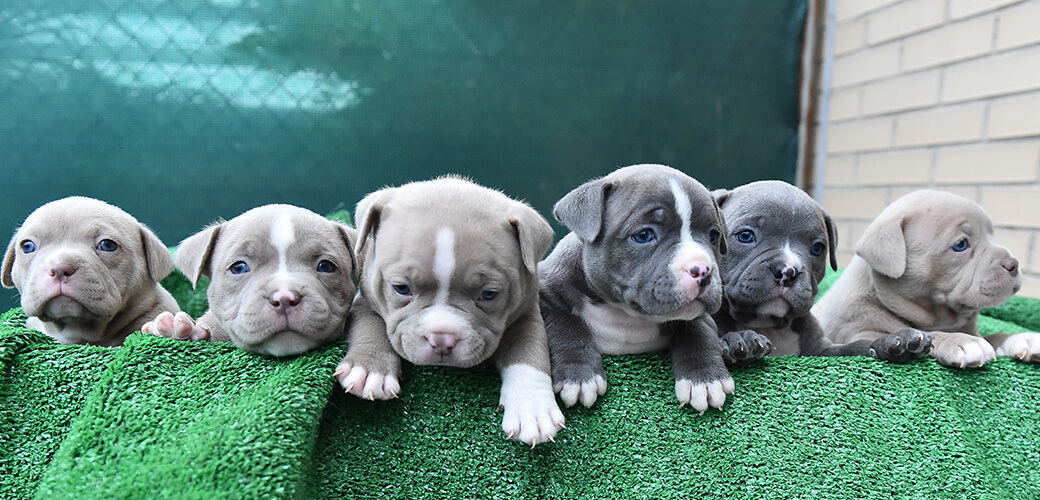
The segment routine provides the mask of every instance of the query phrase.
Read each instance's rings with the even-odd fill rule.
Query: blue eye
[[[632,241],[639,244],[645,244],[654,241],[656,238],[655,232],[649,228],[644,228],[637,232],[631,236]]]
[[[243,261],[237,261],[229,267],[230,272],[235,275],[243,274],[249,272],[250,270],[249,266]]]
[[[756,240],[755,233],[750,230],[745,230],[737,233],[736,236],[737,240],[742,243],[751,243]]]
[[[489,301],[495,299],[498,295],[499,291],[489,290],[484,290],[481,294],[480,299],[485,301]]]
[[[317,271],[323,273],[333,273],[338,269],[336,265],[332,262],[328,260],[321,260],[317,266]]]
[[[96,248],[101,251],[108,252],[115,252],[118,248],[118,244],[112,240],[108,239],[103,239],[97,244]]]
[[[818,256],[822,254],[826,248],[824,243],[820,242],[816,242],[811,247],[810,251],[813,256]]]
[[[27,254],[35,252],[37,248],[34,242],[30,240],[23,240],[20,245],[23,253]]]
[[[402,296],[411,296],[411,291],[409,286],[404,284],[393,284],[392,287],[396,293]]]
[[[950,248],[955,252],[962,252],[966,250],[969,246],[969,242],[968,242],[967,238],[963,238]]]

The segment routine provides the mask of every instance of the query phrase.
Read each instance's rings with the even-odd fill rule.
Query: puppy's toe
[[[772,349],[771,341],[766,337],[752,330],[730,332],[721,337],[722,353],[723,359],[727,365],[743,365],[760,359],[767,355]]]
[[[1020,361],[1032,363],[1040,362],[1040,333],[1020,333],[1009,336],[1000,347],[996,349],[995,354],[1012,357]]]
[[[908,328],[878,339],[871,344],[872,353],[878,358],[898,363],[902,363],[926,354],[931,347],[931,336],[922,331],[911,328]]]
[[[688,404],[701,415],[710,407],[722,409],[726,399],[726,394],[732,394],[735,387],[732,378],[728,378],[704,382],[697,382],[687,379],[680,379],[676,381],[675,386],[676,395],[681,405]]]
[[[195,324],[191,317],[186,312],[178,312],[174,317],[172,321],[172,333],[171,337],[178,340],[191,340]]]
[[[174,314],[168,311],[164,311],[157,316],[154,320],[147,323],[142,328],[143,332],[166,337],[171,338],[173,337],[174,329]]]
[[[334,375],[346,392],[365,399],[374,400],[386,400],[396,398],[400,391],[400,384],[398,378],[394,375],[390,374],[370,373],[363,367],[344,361],[337,368]]]
[[[958,368],[977,368],[983,366],[989,361],[995,359],[996,353],[990,344],[982,338],[961,333],[944,333],[942,338],[933,338],[934,345],[931,353],[942,365]]]
[[[513,404],[507,404],[502,424],[502,429],[510,439],[515,439],[532,446],[541,443],[553,441],[557,432],[564,427],[564,417],[554,399],[536,398],[535,399]]]
[[[570,381],[554,384],[554,391],[559,392],[560,398],[567,407],[572,406],[579,401],[587,408],[591,407],[596,401],[599,396],[604,395],[607,387],[606,381],[602,376],[596,375],[594,378],[581,381]]]

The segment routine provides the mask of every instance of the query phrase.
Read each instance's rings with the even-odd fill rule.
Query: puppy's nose
[[[1009,257],[1002,262],[1002,267],[1008,271],[1012,276],[1018,276],[1018,268],[1019,262],[1014,257]]]
[[[710,279],[712,272],[711,266],[704,264],[694,265],[687,268],[686,271],[694,280],[699,280],[705,283]]]
[[[280,289],[269,296],[268,299],[269,303],[277,310],[282,312],[287,311],[297,306],[301,300],[301,298],[299,294],[293,291],[284,289]]]
[[[450,355],[458,340],[454,334],[435,332],[429,335],[428,340],[429,344],[434,352],[441,355]]]
[[[775,269],[773,273],[778,284],[782,286],[788,286],[794,282],[795,278],[799,275],[799,271],[797,268],[790,266],[786,266],[782,269]]]
[[[65,281],[77,271],[76,267],[66,262],[63,262],[52,265],[49,271],[49,275],[53,278]]]

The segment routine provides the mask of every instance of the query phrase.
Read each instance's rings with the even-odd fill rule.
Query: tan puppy
[[[565,420],[555,401],[549,370],[549,356],[545,331],[539,308],[537,262],[550,246],[553,233],[548,223],[534,209],[501,193],[458,178],[444,178],[375,191],[360,202],[356,210],[359,233],[357,252],[361,273],[361,291],[354,305],[349,329],[350,349],[335,374],[347,392],[369,399],[392,399],[400,392],[401,357],[417,365],[470,367],[491,359],[500,370],[503,382],[500,401],[505,411],[502,427],[508,436],[532,445],[552,439]]]
[[[830,340],[843,343],[864,339],[875,339],[908,329],[921,330],[933,336],[931,355],[944,365],[956,367],[980,367],[1000,354],[1031,362],[1040,361],[1040,334],[1033,333],[988,335],[984,340],[979,334],[976,324],[980,309],[1000,305],[1020,288],[1018,262],[1007,249],[994,241],[992,223],[987,213],[977,204],[960,196],[932,190],[920,190],[902,197],[885,209],[866,230],[856,247],[856,256],[838,280],[813,309]]]
[[[84,197],[70,197],[44,204],[29,215],[10,242],[3,261],[2,283],[5,288],[17,287],[21,295],[21,305],[28,317],[27,326],[41,331],[65,344],[119,345],[146,320],[163,310],[177,307],[175,299],[157,283],[172,271],[174,264],[167,248],[152,232],[123,210],[98,200]]]
[[[183,241],[176,252],[176,265],[195,285],[202,275],[211,278],[207,293],[210,308],[196,323],[185,313],[165,312],[143,326],[142,331],[185,340],[230,341],[245,350],[269,356],[287,356],[299,354],[342,338],[345,321],[356,291],[352,278],[354,269],[352,248],[357,236],[354,229],[327,219],[306,209],[288,205],[266,205],[248,211],[230,221],[214,224]]]

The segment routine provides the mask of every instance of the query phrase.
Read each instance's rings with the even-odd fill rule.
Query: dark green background
[[[450,173],[464,174],[529,202],[549,218],[553,202],[585,180],[631,163],[658,162],[678,167],[715,189],[764,178],[794,179],[797,129],[797,73],[804,0],[610,1],[337,1],[191,0],[153,1],[5,0],[0,8],[0,160],[5,188],[0,199],[0,234],[9,235],[37,205],[72,194],[94,196],[120,206],[154,229],[170,245],[219,217],[229,218],[259,204],[289,202],[323,213],[352,206],[365,194],[380,187]],[[14,291],[2,293],[0,306],[14,306]]]

